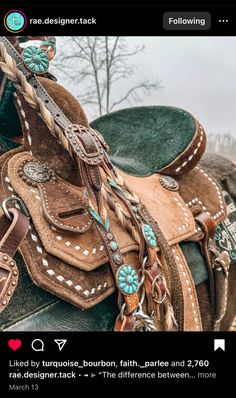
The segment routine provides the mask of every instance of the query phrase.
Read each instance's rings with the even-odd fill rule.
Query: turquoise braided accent
[[[95,219],[108,231],[110,226],[110,221],[108,215],[105,223],[105,225],[103,222],[101,218],[98,214],[94,209],[90,207],[89,210],[90,213],[93,217]]]

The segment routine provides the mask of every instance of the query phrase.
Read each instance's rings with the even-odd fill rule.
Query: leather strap
[[[202,325],[201,316],[198,299],[194,283],[191,272],[189,268],[185,257],[183,253],[178,244],[172,246],[173,253],[176,259],[177,264],[177,268],[183,289],[184,326],[183,329],[185,331],[202,331]]]
[[[169,269],[168,270],[172,277],[172,283],[171,290],[173,293],[173,306],[175,310],[175,317],[177,320],[179,330],[183,330],[184,313],[183,312],[183,294],[175,260],[167,241],[160,228],[147,209],[143,204],[139,204],[136,206],[132,206],[128,199],[123,195],[121,191],[113,186],[114,191],[119,198],[126,206],[132,216],[132,220],[137,229],[140,231],[140,236],[142,236],[142,224],[145,223],[151,226],[154,232],[158,242],[158,245]],[[166,295],[166,289],[162,278],[163,270],[158,263],[153,263],[151,260],[152,254],[152,250],[148,250],[149,260],[147,270],[146,269],[147,277],[145,283],[147,302],[147,307],[149,311],[149,314],[154,315],[160,327],[160,325],[163,312],[162,304],[167,304],[164,303]],[[140,263],[142,264],[144,253],[144,243],[142,242],[140,246]],[[128,191],[128,186],[124,188]],[[153,301],[153,295],[155,296]],[[157,296],[158,294],[158,299],[156,300]]]
[[[27,233],[29,226],[29,219],[18,210],[14,208],[7,210],[12,217],[12,220],[11,224],[5,214],[1,216],[0,221],[0,290],[0,312],[6,308],[11,298],[18,283],[19,274],[18,269],[13,257],[20,244],[24,238]]]
[[[83,180],[91,196],[95,198],[96,203],[99,209],[100,203],[100,192],[102,184],[102,181],[98,165],[103,161],[104,155],[104,142],[101,140],[99,135],[91,129],[75,125],[74,126],[54,101],[38,80],[36,76],[31,72],[27,68],[24,64],[20,54],[16,50],[7,38],[3,36],[0,36],[0,40],[5,46],[9,54],[15,61],[19,70],[22,72],[27,79],[29,84],[35,89],[37,95],[43,102],[52,115],[56,123],[64,132],[71,146],[82,162],[80,169]]]
[[[4,235],[0,237],[0,251],[5,253],[11,257],[14,256],[21,242],[24,238],[28,231],[29,227],[29,219],[20,211],[14,208],[10,208],[12,209],[8,209],[9,213],[13,216],[10,226]],[[7,216],[3,215],[0,219],[1,223],[2,218]]]
[[[23,62],[21,56],[10,42],[5,36],[0,36],[0,40],[5,46],[9,54],[15,61],[19,70],[25,75],[27,79],[29,84],[35,89],[37,94],[45,104],[47,108],[52,114],[57,124],[64,130],[71,123],[70,121],[61,110],[40,83],[35,75],[30,72],[26,67]]]
[[[204,237],[202,241],[202,248],[206,262],[207,266],[209,280],[210,298],[210,302],[213,309],[213,313],[215,310],[215,285],[213,272],[212,267],[213,258],[212,257],[209,244],[214,238],[216,226],[214,222],[210,216],[207,213],[203,212],[195,216],[195,220],[199,223],[202,228],[204,232]]]
[[[102,239],[110,264],[114,276],[116,281],[117,275],[117,273],[120,267],[125,264],[122,254],[120,252],[114,236],[111,232],[106,230],[96,221],[96,225],[99,233]],[[139,303],[139,299],[138,294],[137,292],[130,295],[126,295],[122,294],[122,296],[124,300],[126,305],[125,314],[130,314],[134,312],[137,308]],[[117,245],[117,249],[116,250],[112,250],[111,245],[112,242]]]
[[[227,251],[223,251],[220,253],[216,247],[211,245],[211,250],[213,254],[214,259],[213,260],[213,270],[215,289],[215,308],[214,317],[213,330],[217,331],[221,329],[220,328],[221,322],[225,314],[227,308],[228,298],[228,279],[229,275],[230,259],[229,255]]]

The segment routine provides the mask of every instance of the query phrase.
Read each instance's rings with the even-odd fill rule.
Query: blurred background
[[[78,99],[83,105],[91,121],[101,115],[120,109],[132,106],[155,105],[166,105],[184,108],[195,116],[202,124],[206,131],[208,139],[208,150],[236,160],[236,111],[235,107],[236,99],[236,37],[97,37],[75,36],[73,37],[57,37],[57,44],[58,52],[52,64],[51,70],[57,77],[59,82],[68,88]]]

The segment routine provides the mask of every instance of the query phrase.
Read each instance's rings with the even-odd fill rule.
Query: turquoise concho
[[[127,295],[131,295],[137,292],[139,283],[138,279],[138,275],[136,271],[133,266],[127,265],[122,265],[117,272],[117,283],[119,288],[123,293]]]
[[[153,231],[153,229],[147,224],[143,224],[142,228],[143,234],[147,243],[149,246],[154,248],[157,247],[157,242],[155,234]]]
[[[40,48],[33,46],[28,46],[22,53],[22,58],[25,65],[31,72],[38,74],[43,74],[48,70],[49,66],[49,61],[47,56],[47,52]]]

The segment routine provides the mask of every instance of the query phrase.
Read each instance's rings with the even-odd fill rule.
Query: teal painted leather
[[[191,142],[195,133],[195,121],[192,115],[184,110],[172,107],[162,106],[147,106],[130,108],[111,113],[94,120],[90,125],[99,131],[104,137],[110,148],[109,154],[114,165],[130,174],[140,176],[147,176],[157,172],[168,165],[180,155],[187,147]]]

